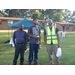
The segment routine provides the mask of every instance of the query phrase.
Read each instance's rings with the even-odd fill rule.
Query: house
[[[8,24],[9,25],[10,25],[14,23],[24,19],[25,18],[19,18],[7,17],[0,17],[0,30],[8,30],[9,28]],[[44,24],[45,20],[38,20],[38,23],[40,23],[40,25],[44,26]],[[27,20],[33,21],[33,19],[29,19]]]
[[[9,27],[7,26],[13,24],[14,23],[24,19],[25,18],[20,18],[8,17],[0,17],[0,30],[8,30]],[[75,31],[75,23],[71,23],[61,22],[54,22],[54,26],[55,24],[56,26],[59,30],[60,31],[64,30],[68,32]],[[38,24],[39,22],[41,26],[47,26],[47,21],[43,20],[38,20]],[[33,21],[33,19],[29,19],[27,20]]]
[[[70,23],[60,22],[56,22],[56,26],[59,30],[60,31],[65,30],[67,32],[75,31],[75,23]]]

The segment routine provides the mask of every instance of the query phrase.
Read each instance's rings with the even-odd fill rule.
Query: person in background
[[[61,42],[64,42],[64,40],[66,36],[66,34],[64,30],[61,32]]]
[[[57,48],[61,47],[60,46],[60,45],[59,41],[60,43],[59,39],[59,35],[58,30],[59,32],[58,28],[53,25],[53,21],[50,19],[49,18],[47,27],[45,27],[44,32],[44,39],[46,46],[49,58],[50,65],[51,65],[55,64],[53,62],[53,57],[52,52],[54,52],[56,65],[59,65],[59,59],[56,55],[57,51]]]
[[[30,45],[29,49],[30,47],[29,52],[29,60],[28,58],[29,62],[28,60],[29,65],[31,65],[33,60],[33,51],[34,53],[34,65],[38,65],[37,61],[38,59],[38,49],[40,44],[41,46],[41,38],[40,34],[41,32],[40,27],[37,26],[38,22],[38,21],[35,17],[33,20],[34,25],[30,26],[28,30],[28,35],[30,38]]]
[[[20,52],[20,65],[23,65],[24,59],[24,50],[28,49],[27,48],[27,37],[28,39],[27,34],[24,30],[23,32],[23,25],[21,23],[19,26],[19,30],[16,30],[13,35],[13,40],[15,47],[15,54],[13,62],[13,65],[16,65],[17,64],[17,60]]]

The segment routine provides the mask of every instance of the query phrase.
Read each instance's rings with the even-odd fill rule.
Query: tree
[[[6,11],[3,14],[7,14],[3,16],[8,16],[8,17],[19,17],[19,18],[27,18],[30,17],[30,18],[35,18],[35,17],[42,20],[48,19],[49,18],[55,21],[55,22],[60,22],[63,21],[63,16],[65,21],[68,21],[67,19],[68,19],[68,16],[69,14],[66,14],[70,12],[67,9],[4,9]],[[63,10],[65,10],[63,11]],[[64,12],[65,11],[65,12]]]
[[[53,16],[53,21],[56,22],[63,22],[62,14],[60,13],[55,13]]]
[[[71,20],[70,21],[71,23],[75,23],[75,10],[74,10],[72,15],[71,16]]]
[[[24,13],[29,9],[5,9],[5,13],[9,16],[7,17],[15,17],[24,18],[25,13],[24,15]]]
[[[3,10],[0,10],[0,17],[6,17],[8,15],[6,14],[5,14]]]
[[[42,14],[41,15],[41,19],[48,19],[48,18],[53,20],[56,21],[60,21],[58,22],[63,21],[63,13],[64,15],[63,9],[40,9],[40,11]],[[58,19],[56,19],[56,17],[60,18]],[[56,16],[57,14],[58,16]],[[59,14],[58,15],[58,13],[59,13]],[[55,19],[54,20],[54,18],[55,18]]]
[[[19,12],[18,9],[11,9],[9,12],[9,17],[18,17],[19,16]]]
[[[73,11],[73,15],[70,10],[66,9],[65,10],[64,17],[64,21],[67,22],[71,23],[75,23],[75,10]]]
[[[18,9],[19,15],[20,18],[24,18],[25,15],[27,19],[27,14],[24,14],[30,9]]]
[[[0,17],[3,17],[3,15],[4,14],[0,13]]]
[[[71,22],[71,19],[72,15],[70,10],[66,9],[65,8],[63,16],[64,18],[64,22]]]
[[[31,17],[32,19],[35,18],[40,19],[41,12],[38,11],[40,10],[36,10],[32,15]]]

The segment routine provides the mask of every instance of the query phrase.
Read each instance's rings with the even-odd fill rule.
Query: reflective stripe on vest
[[[55,34],[55,27],[53,25],[52,30],[52,32],[49,27],[48,25],[46,28],[46,32],[47,36],[46,34],[47,44],[51,44],[51,39],[53,44],[58,44],[56,32]]]

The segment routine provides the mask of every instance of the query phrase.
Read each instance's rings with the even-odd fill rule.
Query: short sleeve
[[[13,34],[13,39],[15,39],[15,31]]]
[[[56,33],[60,32],[59,31],[57,27],[56,29]]]
[[[25,33],[25,39],[28,39],[28,36],[26,32]]]

